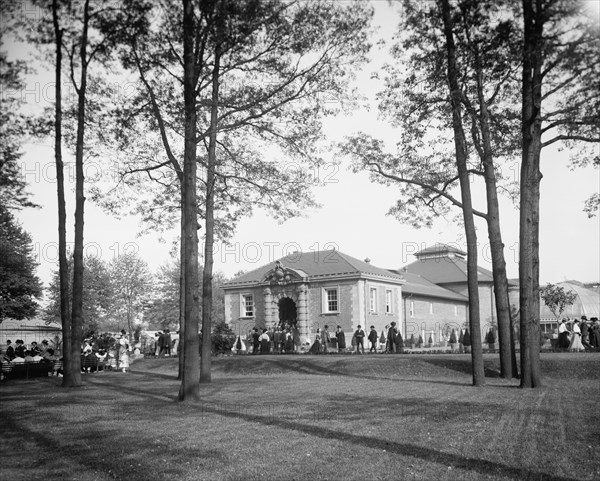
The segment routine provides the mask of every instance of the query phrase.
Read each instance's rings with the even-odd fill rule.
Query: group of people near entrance
[[[558,349],[576,352],[587,351],[596,351],[600,350],[600,322],[597,317],[592,317],[589,321],[584,314],[580,321],[574,318],[570,331],[568,327],[570,323],[569,319],[563,319],[559,325],[557,331],[558,338],[557,345]]]
[[[277,354],[297,352],[301,343],[300,340],[300,333],[297,327],[294,326],[286,329],[280,327],[276,327],[268,329],[264,328],[261,331],[256,327],[248,334],[247,339],[251,342],[252,348],[252,354]],[[241,339],[237,338],[236,345],[241,344]]]

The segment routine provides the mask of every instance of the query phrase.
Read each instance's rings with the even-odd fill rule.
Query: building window
[[[393,297],[392,290],[386,290],[386,313],[390,314],[391,312],[392,314],[392,301]]]
[[[339,290],[336,286],[336,288],[323,288],[323,312],[328,313],[339,312]]]
[[[410,302],[410,317],[414,317],[415,310],[414,306],[414,302],[412,299]]]
[[[243,294],[241,297],[241,317],[254,317],[254,299],[252,294]]]
[[[434,306],[433,302],[430,302],[429,305],[429,313],[432,314],[434,313]]]
[[[375,288],[370,288],[370,312],[377,312],[377,289]]]

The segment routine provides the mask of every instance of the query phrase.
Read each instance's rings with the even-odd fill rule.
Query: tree
[[[457,343],[457,339],[456,334],[454,329],[453,328],[450,337],[449,342],[451,345],[455,345]]]
[[[566,291],[564,287],[549,283],[542,287],[539,290],[541,298],[554,315],[558,323],[559,322],[563,312],[567,306],[569,306],[573,304],[577,298],[577,294],[571,290]]]
[[[85,267],[84,271],[82,305],[82,334],[88,338],[92,333],[116,327],[111,318],[113,311],[113,283],[108,268],[101,258],[93,256],[85,256],[84,261]],[[44,316],[47,322],[60,322],[62,317],[61,310],[62,306],[61,299],[60,269],[53,273],[53,278],[47,290],[49,303]],[[73,258],[68,262],[67,273],[68,277],[67,288],[67,296],[72,297]]]
[[[486,221],[490,243],[499,329],[502,339],[500,352],[502,377],[512,376],[514,351],[510,342],[510,326],[508,290],[497,194],[499,177],[495,160],[509,157],[516,149],[515,135],[510,136],[510,126],[516,121],[506,111],[506,93],[516,89],[509,75],[516,69],[515,46],[509,22],[497,21],[498,13],[507,4],[499,3],[489,4],[464,0],[448,8],[447,18],[443,16],[443,2],[432,3],[425,7],[411,2],[404,2],[403,21],[399,28],[398,43],[393,46],[392,55],[399,63],[387,66],[386,88],[380,95],[380,109],[400,130],[401,140],[396,154],[385,153],[382,143],[359,134],[342,148],[355,159],[354,168],[371,172],[373,181],[399,186],[402,197],[390,211],[396,217],[417,227],[430,225],[434,217],[447,214],[452,206],[464,209],[463,199],[453,194],[461,175],[453,162],[448,141],[453,110],[460,109],[461,150],[466,158],[466,169],[472,182],[473,176],[485,179],[487,210],[467,209]],[[452,45],[455,73],[460,81],[452,95],[448,95],[449,65],[444,46]],[[466,234],[468,246],[475,239],[472,234]],[[479,166],[473,158],[479,157]]]
[[[21,112],[22,98],[11,95],[12,92],[21,92],[23,87],[22,77],[26,70],[25,61],[21,60],[15,61],[8,60],[6,52],[1,50],[2,44],[0,39],[0,84],[4,94],[0,103],[0,137],[3,141],[0,145],[0,205],[12,210],[27,207],[36,207],[34,203],[29,200],[29,195],[26,191],[26,184],[20,170],[19,160],[22,154],[20,148],[26,128],[26,120]]]
[[[136,69],[142,86],[141,95],[144,99],[123,116],[128,127],[132,125],[130,112],[142,113],[158,132],[159,142],[164,146],[164,157],[148,159],[148,155],[137,156],[143,163],[125,170],[125,174],[144,173],[160,182],[171,195],[161,193],[151,201],[156,209],[143,208],[145,213],[169,211],[172,221],[178,205],[172,201],[182,181],[181,159],[191,150],[176,140],[189,137],[181,120],[185,118],[181,90],[189,82],[193,82],[196,119],[195,143],[201,147],[196,159],[203,168],[197,180],[201,187],[197,200],[197,215],[205,220],[205,247],[203,281],[203,317],[211,314],[212,243],[215,233],[222,239],[231,234],[238,218],[258,206],[266,207],[278,217],[286,218],[301,212],[303,207],[314,204],[307,194],[309,186],[307,170],[289,168],[291,159],[316,164],[323,162],[316,153],[321,134],[320,118],[333,110],[319,100],[325,95],[341,98],[354,65],[363,60],[368,45],[366,31],[370,10],[360,2],[345,8],[329,2],[299,3],[295,2],[218,0],[199,3],[188,30],[196,35],[187,64],[185,41],[178,18],[188,17],[176,4],[168,4],[161,13],[159,29],[142,29],[128,35],[129,47],[123,62]],[[210,381],[210,339],[205,335],[201,376],[204,382]],[[210,331],[209,318],[203,318],[203,331]],[[179,49],[180,42],[184,44],[183,55]]]
[[[0,204],[0,322],[7,318],[21,319],[33,317],[36,313],[38,306],[36,299],[41,296],[41,284],[36,274],[37,263],[30,235],[26,232],[16,222],[13,215],[9,212],[5,206]]]
[[[148,293],[153,280],[147,264],[136,252],[123,253],[117,257],[113,258],[108,267],[110,277],[112,285],[112,303],[111,316],[116,323],[117,330],[126,329],[130,336],[133,332],[134,321],[141,321],[142,309],[148,298]]]
[[[597,22],[585,11],[585,2],[560,0],[522,0],[523,35],[522,40],[521,111],[521,136],[519,272],[520,288],[519,296],[521,357],[521,387],[537,388],[542,386],[539,353],[539,233],[541,166],[542,148],[559,142],[566,147],[578,146],[574,159],[574,165],[600,165],[600,157],[594,145],[600,141],[600,119],[597,113],[600,107],[600,61],[597,52],[600,41],[597,34]],[[593,205],[593,196],[588,202]]]

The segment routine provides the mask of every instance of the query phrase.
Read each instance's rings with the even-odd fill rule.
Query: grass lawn
[[[134,363],[130,374],[111,372],[84,375],[84,387],[64,390],[58,377],[8,381],[0,384],[0,480],[28,480],[271,480],[600,480],[600,354],[542,353],[544,387],[538,390],[520,390],[517,381],[499,379],[497,355],[486,355],[486,388],[472,388],[469,355],[261,356],[239,356],[213,359],[213,383],[201,386],[203,401],[197,405],[177,402],[176,359],[146,359]]]

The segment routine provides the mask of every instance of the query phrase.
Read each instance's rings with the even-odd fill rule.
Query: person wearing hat
[[[587,318],[584,314],[581,318],[580,329],[581,327],[581,342],[584,347],[587,351],[591,349],[591,345],[589,341],[589,327]]]
[[[392,321],[389,328],[388,333],[388,339],[387,344],[388,352],[392,353],[396,353],[397,352],[396,345],[398,333],[398,330],[396,326],[396,322]]]
[[[362,329],[360,325],[358,325],[356,330],[354,334],[355,342],[356,340],[356,352],[359,354],[364,354],[364,343],[365,333],[363,329]]]
[[[15,356],[15,352],[13,347],[12,344],[11,340],[7,340],[6,344],[7,344],[6,350],[5,353],[5,357],[9,360],[7,361],[11,361],[13,360]]]
[[[368,337],[369,342],[371,343],[370,350],[369,352],[377,352],[377,347],[378,335],[377,331],[374,325],[370,326],[370,331]]]
[[[335,335],[337,340],[338,352],[343,352],[346,348],[346,344],[345,335],[340,325],[337,325],[337,327]]]
[[[568,349],[570,344],[569,337],[569,332],[567,329],[566,319],[563,319],[560,324],[558,330],[558,340],[557,347],[560,349]]]

